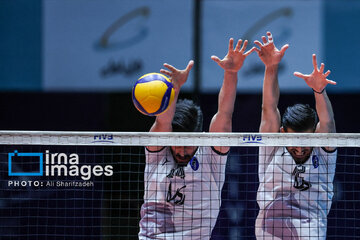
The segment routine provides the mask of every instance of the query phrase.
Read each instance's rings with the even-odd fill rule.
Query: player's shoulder
[[[314,148],[317,153],[324,155],[333,155],[337,153],[337,148],[330,149],[323,147],[316,147]]]
[[[275,155],[275,153],[282,152],[286,151],[285,150],[285,148],[277,146],[260,146],[259,149],[259,155],[269,156],[271,155]]]
[[[226,156],[229,154],[229,151],[228,151],[224,153],[217,150],[214,147],[210,146],[200,146],[197,151],[197,153],[204,155],[209,155],[209,154],[211,155]]]
[[[149,149],[146,147],[145,146],[145,150],[146,162],[149,163],[156,163],[160,161],[162,160],[160,159],[166,158],[170,155],[170,151],[169,147],[164,147],[160,149],[154,151],[154,150]]]
[[[145,147],[145,152],[148,153],[158,153],[166,151],[167,147],[166,146],[159,148],[160,149],[153,150],[147,147]]]

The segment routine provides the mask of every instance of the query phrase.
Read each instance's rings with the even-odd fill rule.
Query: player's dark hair
[[[187,99],[182,99],[177,102],[176,107],[175,114],[172,123],[173,132],[201,132],[203,128],[203,115],[201,110],[200,107],[191,100]]]
[[[316,111],[307,104],[296,104],[288,107],[283,115],[282,120],[282,125],[285,131],[289,128],[290,128],[296,132],[303,132],[308,130],[311,129],[315,131],[317,123],[318,123],[318,119]]]

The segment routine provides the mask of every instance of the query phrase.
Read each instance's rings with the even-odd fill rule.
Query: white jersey
[[[209,239],[216,222],[221,203],[221,191],[224,183],[227,154],[219,154],[211,147],[198,147],[194,156],[190,162],[185,166],[178,166],[173,157],[169,146],[157,152],[151,152],[146,149],[146,163],[144,175],[144,203],[141,208],[141,214],[139,239]]]
[[[335,174],[337,151],[327,152],[321,148],[314,148],[309,159],[303,164],[297,165],[290,154],[285,147],[259,147],[259,186],[257,194],[257,200],[260,210],[256,222],[256,233],[257,239],[326,239],[327,217],[331,206],[333,194],[333,180]]]

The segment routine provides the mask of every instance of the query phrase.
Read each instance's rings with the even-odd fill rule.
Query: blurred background
[[[158,72],[165,62],[183,69],[190,59],[195,59],[195,64],[188,81],[183,88],[180,98],[193,98],[201,105],[205,116],[205,131],[217,109],[217,95],[222,83],[223,70],[210,59],[210,55],[225,56],[229,38],[249,40],[248,50],[254,45],[253,41],[261,38],[268,30],[272,32],[278,48],[287,43],[291,45],[281,63],[279,77],[281,93],[279,109],[282,113],[289,104],[301,102],[315,106],[312,92],[302,80],[294,77],[293,72],[311,73],[312,69],[312,52],[317,54],[319,64],[324,61],[326,70],[333,71],[328,78],[337,82],[337,86],[328,86],[327,90],[334,109],[338,132],[359,132],[360,68],[358,58],[360,51],[358,27],[360,23],[360,1],[317,1],[303,0],[253,1],[207,0],[155,0],[151,1],[139,0],[0,0],[0,130],[55,130],[78,131],[148,131],[154,119],[143,115],[136,110],[131,101],[131,89],[138,77],[150,72]],[[239,73],[238,92],[234,116],[234,132],[256,132],[260,123],[261,91],[264,67],[255,53],[248,57]]]
[[[213,55],[223,58],[227,52],[229,38],[249,40],[248,50],[269,30],[273,33],[275,44],[279,49],[287,42],[290,46],[281,63],[279,74],[281,94],[279,108],[282,113],[289,104],[307,103],[314,107],[314,96],[303,80],[294,77],[293,72],[311,73],[313,69],[311,55],[316,52],[318,63],[325,62],[325,71],[331,69],[330,79],[337,82],[337,86],[328,86],[327,91],[333,106],[338,132],[359,132],[360,78],[359,45],[360,1],[350,0],[274,0],[270,1],[250,0],[151,0],[0,0],[0,130],[108,131],[148,131],[155,118],[142,115],[132,104],[131,89],[136,80],[145,73],[159,72],[165,62],[183,70],[190,59],[196,61],[188,80],[183,88],[179,98],[192,98],[200,104],[204,112],[204,130],[208,131],[210,120],[217,110],[217,97],[223,78],[223,70],[209,58]],[[138,231],[139,210],[142,203],[144,158],[143,148],[105,148],[14,146],[2,146],[0,178],[2,182],[1,203],[0,235],[31,239],[35,236],[50,236],[46,239],[98,239],[102,233],[103,239],[136,239]],[[115,174],[111,179],[97,178],[94,189],[70,189],[63,191],[44,189],[37,191],[30,187],[19,190],[5,186],[7,175],[7,152],[23,152],[78,152],[89,164],[100,163],[113,164]],[[227,176],[222,195],[223,202],[218,224],[213,233],[215,239],[225,239],[224,236],[253,236],[257,205],[255,201],[257,186],[257,148],[235,148],[228,159]],[[335,182],[335,199],[329,217],[328,233],[331,239],[343,239],[347,236],[358,236],[359,183],[357,166],[359,155],[356,149],[353,157],[340,151]],[[264,67],[257,55],[253,53],[248,57],[239,73],[238,92],[233,119],[233,131],[238,132],[257,132],[260,123],[261,95]]]

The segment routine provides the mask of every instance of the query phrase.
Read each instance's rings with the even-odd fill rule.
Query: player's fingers
[[[161,68],[160,73],[162,73],[171,77],[172,76],[172,72],[169,71],[164,69],[162,69]]]
[[[327,83],[334,85],[338,84],[336,82],[332,80],[326,79]]]
[[[244,52],[245,51],[248,44],[248,40],[245,40],[241,49],[240,48],[240,52]]]
[[[319,70],[317,66],[317,62],[315,53],[314,55],[313,53],[312,58],[314,70],[319,71]]]
[[[324,75],[325,77],[329,76],[329,75],[331,72],[329,69]]]
[[[264,44],[268,43],[267,42],[267,40],[265,36],[262,36],[261,38]]]
[[[261,50],[260,50],[255,47],[254,46],[254,50],[252,51],[256,51],[259,56],[261,52]]]
[[[233,51],[233,42],[234,42],[233,38],[230,38],[229,41],[229,45],[228,49],[229,53],[231,51]]]
[[[221,61],[219,57],[218,59],[218,57],[213,55],[212,57],[211,55],[211,59],[220,65]]]
[[[259,52],[259,50],[255,47],[253,47],[245,53],[243,54],[246,56],[250,55],[251,53],[255,51]]]
[[[261,41],[256,40],[255,39],[254,44],[260,47],[260,49],[263,45],[259,42]]]
[[[325,65],[324,67],[324,63],[321,63],[319,72],[322,73],[323,73],[324,69]]]
[[[267,32],[268,40],[269,42],[273,42],[273,38],[271,33],[269,31]]]
[[[239,39],[235,48],[235,51],[240,51],[241,46],[242,42],[242,39]]]
[[[190,71],[192,68],[194,64],[194,61],[192,60],[190,60],[185,70],[188,71]]]
[[[169,64],[165,63],[164,62],[163,66],[174,72],[174,71],[178,71],[176,68]]]
[[[299,72],[294,72],[294,76],[301,78],[305,80],[307,76],[308,75],[305,75]]]
[[[289,48],[289,44],[285,44],[280,50],[281,55],[283,56],[284,55],[286,50]]]

